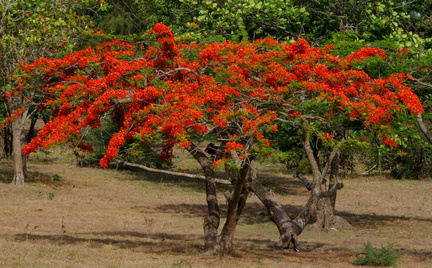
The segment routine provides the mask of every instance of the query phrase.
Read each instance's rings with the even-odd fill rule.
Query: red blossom
[[[244,146],[241,144],[234,141],[229,141],[231,142],[227,142],[225,146],[225,152],[228,153],[232,151],[233,150],[244,150]]]
[[[226,143],[226,153],[235,150],[244,151],[246,146],[241,142],[250,139],[259,146],[270,146],[266,131],[278,131],[276,122],[279,117],[296,125],[312,118],[325,121],[327,125],[340,124],[340,118],[361,120],[368,129],[376,125],[388,125],[396,113],[406,109],[414,114],[423,113],[423,107],[411,88],[404,85],[404,80],[411,78],[404,74],[396,74],[382,79],[373,79],[364,72],[350,69],[352,63],[362,61],[369,57],[386,57],[381,49],[363,48],[347,57],[338,57],[328,53],[334,48],[328,45],[323,49],[311,47],[304,38],[290,44],[282,44],[271,38],[241,43],[226,42],[201,45],[197,44],[178,44],[171,30],[160,22],[150,31],[156,45],[149,47],[144,55],[136,55],[138,49],[130,43],[114,40],[75,52],[61,59],[39,59],[32,63],[21,63],[19,67],[25,75],[14,77],[17,89],[6,93],[7,98],[18,96],[27,89],[32,87],[32,76],[40,77],[43,83],[40,94],[44,101],[38,108],[52,110],[54,119],[43,127],[36,137],[22,151],[27,154],[44,147],[67,141],[70,137],[89,127],[101,127],[101,117],[110,118],[119,125],[120,131],[114,134],[100,163],[104,168],[117,156],[120,148],[133,138],[147,142],[158,140],[162,147],[161,161],[172,161],[174,145],[185,147],[192,145],[189,137],[220,134],[225,138],[233,135],[232,128],[239,137]],[[321,129],[323,139],[334,141],[335,137]],[[392,146],[397,145],[393,139],[385,137],[383,143]],[[13,115],[21,116],[18,109]]]
[[[385,145],[391,146],[395,148],[397,148],[397,144],[395,140],[393,138],[389,137],[385,137],[382,141]]]

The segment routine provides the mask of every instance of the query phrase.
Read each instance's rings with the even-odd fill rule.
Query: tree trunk
[[[301,174],[297,174],[296,177],[300,178],[308,189],[310,190],[310,197],[305,207],[299,215],[294,220],[303,230],[312,217],[314,216],[323,221],[317,224],[319,225],[325,225],[336,219],[333,214],[336,197],[336,192],[343,187],[343,184],[338,182],[339,168],[340,160],[339,162],[340,149],[336,146],[328,156],[326,164],[322,170],[321,169],[318,161],[315,155],[307,135],[305,135],[303,141],[303,147],[305,151],[312,169],[313,177],[312,183],[309,183],[307,179]],[[335,182],[327,189],[325,188],[326,182],[325,178],[330,169],[330,179]],[[308,130],[308,125],[304,125],[306,134]]]
[[[26,161],[26,156],[22,154],[22,150],[24,138],[24,125],[20,116],[12,122],[12,150],[14,170],[14,176],[12,182],[12,184],[19,186],[24,186],[24,183],[27,176]]]
[[[203,223],[204,233],[204,250],[212,253],[216,250],[217,240],[217,231],[219,227],[220,221],[220,212],[217,199],[217,194],[214,171],[212,164],[210,160],[200,148],[193,144],[187,148],[188,152],[199,162],[203,170],[206,180],[206,199],[207,203],[208,213],[204,219],[204,225]]]
[[[305,229],[313,215],[315,214],[318,202],[320,198],[319,194],[319,190],[313,189],[312,188],[310,196],[305,206],[301,212],[299,214],[293,221],[303,230]]]
[[[332,205],[332,199],[336,197],[336,191],[333,197],[325,197],[321,198],[318,204],[316,214],[317,219],[315,223],[311,224],[312,228],[324,229],[324,230],[344,228],[352,228],[352,226],[343,218],[334,214],[334,208]]]
[[[28,129],[25,141],[28,143],[32,140],[35,135],[35,133],[36,129],[35,129],[37,121],[38,118],[34,117],[32,118],[31,119],[29,129]]]
[[[9,159],[10,158],[12,157],[12,138],[11,127],[9,126],[5,126],[2,131],[3,137],[2,137],[4,142],[3,145],[5,147],[1,147],[3,148],[4,156]]]
[[[232,250],[233,246],[233,241],[236,228],[238,222],[241,215],[247,199],[249,191],[249,185],[254,173],[255,173],[252,169],[251,163],[252,159],[247,159],[240,171],[237,176],[236,183],[233,192],[229,196],[228,200],[228,204],[227,219],[220,235],[220,239],[219,243],[220,247],[220,254],[223,255],[229,254]],[[235,176],[232,168],[229,168],[231,176]]]
[[[216,190],[216,186],[214,176],[208,175],[206,182],[206,198],[208,210],[208,215],[204,218],[204,222],[203,226],[204,230],[204,245],[205,243],[204,250],[210,252],[214,252],[216,248],[217,240],[217,232],[219,227],[220,221],[220,212],[218,204]]]
[[[284,210],[282,206],[274,199],[268,190],[258,181],[254,178],[252,178],[250,186],[251,191],[258,197],[267,209],[271,220],[275,223],[279,231],[280,237],[277,246],[281,248],[289,248],[292,243],[294,250],[299,251],[298,241],[297,237],[299,236],[304,229],[295,222],[291,220]]]
[[[341,217],[334,214],[335,210],[336,200],[337,194],[337,190],[327,196],[321,198],[318,202],[316,213],[317,221],[311,226],[314,228],[318,228],[326,230],[333,229],[346,228],[350,228],[352,227],[346,220]],[[340,155],[339,153],[335,155],[331,164],[330,175],[330,182],[327,188],[326,181],[327,180],[323,180],[321,187],[321,192],[330,191],[338,182],[340,162]]]

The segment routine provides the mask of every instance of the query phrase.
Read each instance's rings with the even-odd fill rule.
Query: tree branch
[[[334,147],[328,158],[327,162],[322,173],[322,177],[325,178],[330,168],[334,158],[339,152],[340,151],[339,147]]]
[[[194,174],[179,172],[164,170],[157,169],[148,167],[144,165],[132,163],[126,161],[120,160],[116,160],[116,164],[117,163],[127,166],[135,167],[151,172],[164,174],[176,176],[180,176],[189,178],[205,180],[205,176],[196,174]],[[226,184],[230,185],[231,183],[230,181],[221,179],[215,179],[215,182],[222,184]]]
[[[319,196],[321,197],[319,198],[324,197],[329,197],[335,194],[336,191],[342,189],[344,185],[343,184],[338,182],[339,183],[334,184],[331,189],[327,190],[329,191],[324,191],[320,192]]]
[[[431,145],[432,143],[432,136],[430,135],[428,130],[423,120],[422,114],[418,114],[420,115],[417,115],[417,121],[420,129],[423,134],[426,138]]]
[[[302,181],[304,185],[309,191],[312,190],[312,183],[308,181],[308,180],[301,172],[297,172],[294,176],[294,178],[297,178]]]
[[[320,183],[317,181],[322,179],[322,174],[319,166],[316,159],[315,158],[314,153],[309,141],[307,133],[309,131],[308,126],[306,122],[303,123],[303,128],[305,131],[305,133],[302,141],[304,150],[305,150],[306,154],[312,169],[313,177],[313,184],[314,186]]]

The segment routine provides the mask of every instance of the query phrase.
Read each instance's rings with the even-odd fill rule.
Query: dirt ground
[[[256,197],[251,196],[237,230],[235,240],[235,252],[229,257],[210,256],[202,254],[203,242],[202,224],[206,209],[203,181],[138,171],[110,170],[77,167],[73,159],[56,156],[43,156],[38,159],[32,155],[28,167],[32,180],[23,187],[16,187],[9,184],[12,174],[11,162],[6,160],[0,161],[0,267],[352,267],[351,263],[356,258],[355,253],[361,251],[367,241],[376,247],[392,244],[403,254],[395,267],[432,267],[432,194],[432,180],[416,181],[393,180],[381,177],[357,177],[344,180],[345,187],[338,193],[337,214],[349,221],[355,228],[351,230],[336,230],[322,231],[308,228],[299,236],[302,252],[275,249],[270,246],[278,239],[278,230],[265,214],[265,209]],[[295,216],[308,199],[308,192],[294,179],[277,166],[267,166],[260,171],[261,181],[274,192],[277,199],[285,208],[290,216]],[[193,172],[187,165],[180,162],[177,167]],[[221,195],[222,211],[227,209]]]

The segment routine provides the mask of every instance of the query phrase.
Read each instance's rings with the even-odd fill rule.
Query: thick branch
[[[164,170],[157,169],[148,167],[144,165],[132,163],[125,161],[118,160],[115,162],[128,166],[135,167],[148,171],[158,173],[166,174],[176,176],[188,177],[189,178],[205,180],[205,176],[196,174],[191,174],[187,173],[179,172]],[[215,179],[215,182],[222,184],[231,184],[231,182],[227,180],[219,179]]]
[[[250,187],[251,191],[258,197],[267,209],[271,220],[275,223],[279,231],[280,235],[278,246],[284,248],[288,248],[292,244],[295,251],[299,251],[297,237],[301,234],[303,230],[305,225],[303,226],[298,225],[295,221],[291,220],[283,208],[271,195],[263,186],[259,181],[253,178],[251,182]]]
[[[431,145],[432,143],[432,137],[429,132],[423,120],[422,115],[423,114],[419,114],[418,116],[417,114],[417,121],[420,129],[423,134],[426,138]]]
[[[327,191],[324,191],[320,192],[319,196],[321,197],[319,198],[324,197],[329,197],[334,195],[336,191],[342,189],[344,185],[343,184],[338,182],[339,183],[337,183],[331,187],[332,188]]]
[[[304,176],[305,175],[299,172],[298,172],[293,176],[296,178],[297,178],[302,181],[304,185],[309,191],[312,190],[312,184],[313,183],[309,182],[309,180]]]
[[[310,164],[312,169],[313,177],[313,185],[315,185],[319,184],[318,180],[322,178],[322,174],[320,171],[320,169],[316,159],[314,155],[314,153],[309,140],[306,134],[305,133],[303,141],[303,146]],[[306,126],[305,128],[304,126],[305,131],[308,131]]]
[[[340,151],[339,147],[334,147],[327,160],[327,162],[322,173],[322,177],[325,178],[331,166],[331,164],[333,161],[333,160],[335,157]]]

